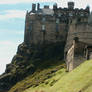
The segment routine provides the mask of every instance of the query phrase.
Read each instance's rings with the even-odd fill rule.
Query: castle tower
[[[27,23],[28,11],[27,11],[25,19],[25,28],[24,39],[24,43],[28,44],[27,43]]]
[[[88,5],[86,8],[86,10],[90,15],[90,7]]]
[[[36,4],[32,4],[32,12],[35,12],[36,10]]]
[[[92,24],[92,11],[89,17],[88,22],[91,26]]]
[[[30,20],[30,12],[27,11],[25,21],[25,30],[24,39],[24,43],[27,43],[25,44],[30,45],[30,33],[31,35],[32,25],[31,27],[32,24]]]
[[[53,6],[53,10],[56,10],[57,8],[57,4],[56,2]]]
[[[37,6],[37,10],[40,10],[40,4],[38,2]]]
[[[68,2],[68,9],[74,9],[74,2]]]

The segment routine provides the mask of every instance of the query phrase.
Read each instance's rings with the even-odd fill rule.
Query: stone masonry
[[[90,7],[88,6],[84,9],[82,9],[74,8],[74,2],[68,2],[68,6],[67,8],[63,8],[59,7],[58,6],[56,3],[53,5],[53,9],[50,9],[48,5],[45,5],[44,8],[40,8],[40,4],[38,2],[37,6],[37,10],[36,8],[36,4],[32,4],[32,9],[29,13],[27,10],[25,25],[25,28],[24,43],[29,46],[36,45],[48,44],[52,43],[56,43],[58,42],[62,44],[62,46],[66,46],[63,48],[65,48],[63,52],[64,52],[66,62],[67,66],[67,69],[70,71],[79,65],[88,58],[91,58],[92,56],[92,52],[88,49],[92,49],[91,47],[92,45],[92,28],[90,24],[89,23],[89,19],[92,14],[90,12]],[[74,44],[74,39],[77,38],[80,43],[79,45],[80,46]],[[74,53],[78,50],[79,51],[78,56],[79,57],[74,56],[77,55]],[[86,55],[84,55],[84,50],[85,52],[84,48],[85,50],[86,48]],[[81,57],[80,53],[82,53],[83,54]],[[83,51],[82,50],[81,48],[83,48]],[[92,23],[91,20],[90,23]],[[85,43],[86,45],[83,44]],[[90,57],[89,55],[90,52]],[[77,48],[75,47],[77,46]],[[81,50],[82,52],[80,52]]]

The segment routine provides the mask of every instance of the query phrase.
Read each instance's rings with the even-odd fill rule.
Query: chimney
[[[53,6],[53,10],[56,10],[57,8],[57,4],[56,2]]]

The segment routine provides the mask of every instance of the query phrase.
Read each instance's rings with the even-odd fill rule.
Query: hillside
[[[58,69],[59,70],[52,72],[54,73],[49,72],[51,73],[46,73],[46,70],[44,70],[42,72],[38,72],[38,73],[34,75],[37,77],[32,77],[37,81],[41,81],[41,78],[43,78],[43,74],[45,75],[44,77],[48,75],[49,76],[51,77],[48,77],[41,82],[39,82],[39,84],[34,86],[30,85],[32,84],[32,80],[31,78],[32,76],[27,77],[27,78],[22,81],[18,83],[12,88],[11,89],[9,92],[92,92],[92,60],[88,61],[87,61],[82,64],[77,68],[71,72],[65,72],[65,71],[64,67],[61,67],[65,65],[61,64],[63,65],[58,65],[51,67],[53,68],[49,67],[47,70],[48,71],[56,70],[57,67]],[[38,80],[35,79],[38,78]]]
[[[50,66],[54,66],[63,64],[65,62],[61,62],[63,61],[64,54],[63,56],[64,50],[64,45],[63,47],[62,43],[56,43],[46,44],[29,46],[24,43],[23,43],[19,45],[18,48],[16,55],[14,56],[10,64],[9,63],[6,67],[5,73],[3,73],[0,77],[0,92],[4,92],[2,91],[7,92],[11,88],[18,82],[22,80],[28,76],[30,75],[31,76],[35,76],[36,72],[40,72],[48,68],[48,70]],[[52,72],[56,71],[57,70],[51,71],[53,70],[49,71]],[[34,84],[38,85],[37,83]],[[43,78],[45,78],[44,76]]]

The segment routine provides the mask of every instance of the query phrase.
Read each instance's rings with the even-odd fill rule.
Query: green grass
[[[53,92],[79,92],[81,90],[82,92],[86,92],[86,90],[89,90],[88,92],[92,92],[92,61],[87,61],[83,64],[78,67],[79,67],[74,70],[74,71],[71,72],[64,76],[60,79],[61,80],[56,83],[56,84],[51,88],[53,90]],[[91,90],[89,90],[90,88]],[[54,90],[53,89],[54,88]]]
[[[52,79],[46,80],[50,82],[53,80],[57,80],[56,83],[55,82],[53,86],[42,84],[37,87],[33,88],[33,87],[26,90],[23,92],[42,92],[40,91],[47,92],[92,92],[92,60],[88,61],[86,61],[86,62],[82,64],[74,70],[73,71],[66,74],[64,74],[64,71],[62,69],[57,72],[56,75],[51,78]]]
[[[44,66],[41,65],[39,69],[38,68],[37,70],[34,74],[27,77],[23,80],[22,81],[17,83],[16,85],[11,88],[9,92],[24,92],[22,91],[31,87],[34,88],[41,86],[39,85],[49,86],[49,87],[54,84],[57,80],[58,78],[59,80],[59,77],[64,76],[62,75],[66,74],[65,69],[65,64],[61,62],[63,61],[56,62],[54,60],[52,64],[48,64],[48,67],[44,68],[45,69],[40,69],[40,68]],[[59,74],[59,73],[63,73],[60,75]],[[48,62],[50,62],[49,60]],[[59,76],[57,76],[58,74]],[[56,75],[57,77],[55,77]]]
[[[8,92],[14,92],[14,91],[16,89],[18,90],[16,91],[15,92],[92,92],[92,60],[89,61],[86,61],[78,67],[71,72],[65,72],[65,68],[60,68],[62,65],[55,66],[51,68],[49,68],[38,73],[34,75],[34,77],[31,76],[20,82],[11,89],[12,90]],[[42,80],[44,81],[40,82],[37,86],[30,86],[30,85],[32,81],[32,77],[34,82],[34,78],[36,78],[35,75],[39,77],[40,78],[36,79],[41,81],[41,78],[44,78]],[[58,68],[56,72],[51,74],[49,73],[54,69],[55,69]],[[24,88],[25,89],[24,91],[22,90],[23,91],[20,90]],[[47,76],[50,75],[48,76],[50,76],[49,78],[45,76]],[[45,80],[44,77],[46,78]],[[27,87],[28,85],[28,89]],[[20,89],[17,89],[18,88]]]

